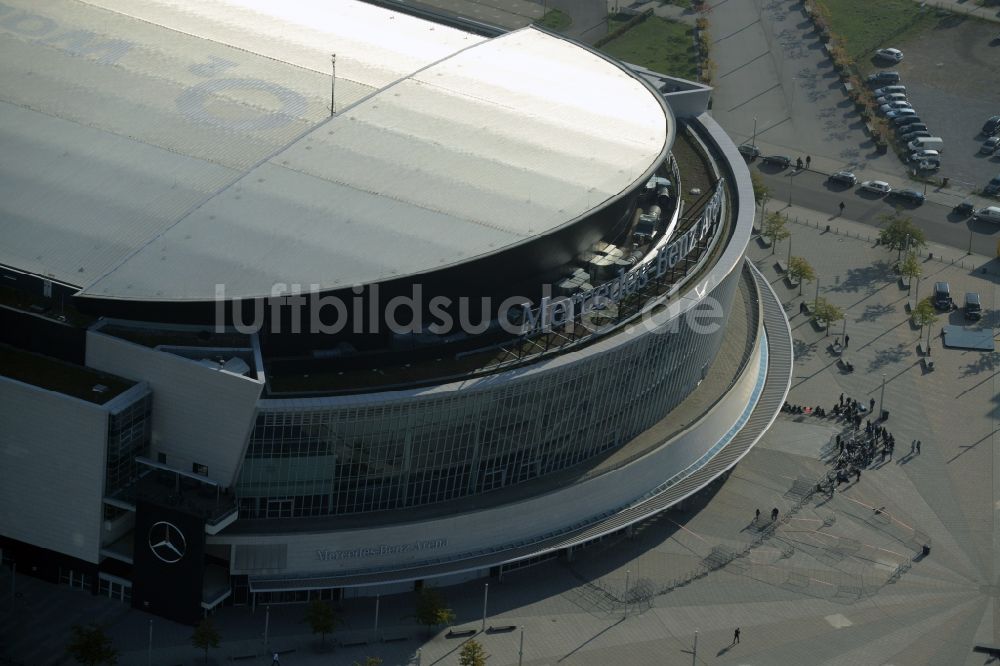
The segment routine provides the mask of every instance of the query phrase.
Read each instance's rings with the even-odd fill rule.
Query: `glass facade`
[[[134,482],[139,477],[135,457],[148,455],[151,436],[152,393],[146,393],[136,401],[120,410],[109,415],[108,427],[106,473],[105,484],[105,495],[112,495]]]
[[[551,363],[528,375],[514,373],[493,375],[446,392],[425,396],[388,392],[356,399],[320,398],[285,401],[262,401],[236,489],[242,518],[271,518],[334,515],[415,507],[480,494],[558,472],[623,445],[669,413],[696,387],[720,347],[726,322],[711,333],[692,330],[685,315],[648,330],[641,327],[611,349],[599,350],[600,344],[579,353],[581,357],[569,363]],[[728,314],[742,275],[737,267],[709,295]]]

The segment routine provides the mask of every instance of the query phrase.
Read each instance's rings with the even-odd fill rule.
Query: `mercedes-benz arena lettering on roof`
[[[119,598],[151,612],[190,623],[215,606],[389,592],[426,580],[446,584],[563,553],[659,512],[725,474],[761,436],[783,403],[791,372],[790,335],[783,312],[770,288],[744,259],[755,210],[748,173],[733,144],[705,112],[710,89],[617,62],[564,38],[530,27],[491,39],[357,1],[180,0],[169,2],[0,0],[0,468],[0,550],[21,571]],[[679,140],[700,163],[695,169],[670,154]]]

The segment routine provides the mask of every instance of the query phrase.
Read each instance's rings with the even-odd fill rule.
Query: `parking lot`
[[[1000,79],[996,73],[1000,55],[1000,25],[956,16],[953,21],[948,21],[901,44],[884,44],[902,49],[905,55],[904,61],[892,67],[882,62],[883,68],[899,71],[909,99],[932,135],[942,137],[946,145],[939,174],[957,184],[966,184],[971,189],[981,189],[990,178],[1000,173],[1000,152],[987,156],[979,153],[984,137],[979,134],[983,124],[989,116],[1000,114]]]

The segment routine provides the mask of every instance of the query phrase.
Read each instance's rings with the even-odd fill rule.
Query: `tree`
[[[489,657],[481,645],[476,640],[469,640],[463,647],[460,652],[459,661],[460,666],[485,666],[486,661]]]
[[[906,257],[900,266],[900,274],[905,277],[911,280],[919,278],[922,273],[922,265],[917,259],[914,253],[910,252]],[[910,289],[908,286],[908,294],[910,293]]]
[[[440,592],[436,588],[424,587],[419,591],[416,606],[416,621],[430,629],[438,626],[452,623],[455,618],[454,612],[446,606],[446,602]]]
[[[325,636],[333,631],[339,625],[339,620],[330,604],[319,599],[315,599],[307,606],[304,622],[308,624],[314,634],[319,633],[321,636],[321,645],[325,648]]]
[[[118,661],[119,651],[113,647],[111,640],[104,632],[100,626],[95,624],[87,626],[76,625],[72,626],[72,636],[67,648],[70,655],[79,663],[89,666],[115,666]]]
[[[799,294],[802,295],[803,282],[810,282],[816,279],[816,273],[812,266],[802,257],[791,257],[788,264],[788,276],[793,282],[798,280],[800,289]]]
[[[774,212],[766,216],[762,225],[762,230],[761,234],[771,242],[772,248],[772,254],[774,254],[776,243],[787,238],[791,235],[786,226],[788,220],[787,216],[779,212]]]
[[[208,650],[211,648],[218,648],[221,637],[218,631],[209,617],[204,617],[194,631],[191,638],[192,644],[196,647],[204,650],[204,660],[206,664],[208,660]]]
[[[817,300],[814,310],[814,318],[822,321],[826,323],[826,334],[828,337],[830,328],[832,324],[843,319],[844,315],[844,311],[824,298],[820,297]]]
[[[930,348],[930,339],[931,325],[938,320],[935,309],[930,296],[920,301],[913,310],[912,315],[913,321],[922,328],[927,325],[928,338],[927,336],[927,347]]]
[[[765,198],[770,198],[770,189],[764,183],[757,172],[751,172],[751,180],[756,203],[761,204]]]
[[[898,211],[894,213],[880,216],[880,221],[885,225],[880,231],[879,237],[880,243],[890,249],[901,251],[908,246],[915,249],[926,246],[926,238],[924,233],[921,229],[914,225],[909,217],[901,215]]]

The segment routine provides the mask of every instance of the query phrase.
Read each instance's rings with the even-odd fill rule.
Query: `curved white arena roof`
[[[139,3],[128,0],[0,0],[0,264],[79,286],[84,296],[145,300],[212,300],[220,284],[228,297],[267,296],[275,283],[300,284],[309,289],[331,289],[429,271],[495,252],[561,226],[626,190],[654,165],[667,146],[670,118],[655,93],[617,66],[572,43],[531,28],[488,39],[351,0],[155,0]],[[333,87],[337,114],[329,115]]]

